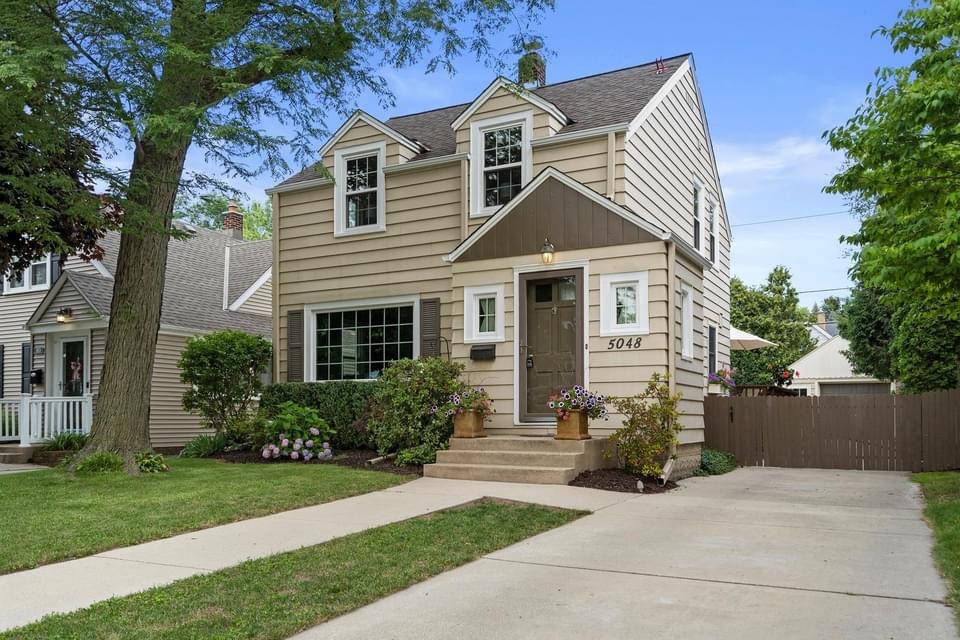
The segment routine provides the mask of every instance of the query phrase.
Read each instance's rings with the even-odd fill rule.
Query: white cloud
[[[787,136],[770,143],[758,144],[718,143],[715,147],[718,158],[718,167],[722,180],[733,179],[746,175],[752,179],[782,176],[788,174],[794,177],[808,177],[825,175],[835,171],[840,162],[840,156],[829,149],[823,141],[818,138],[793,136]]]

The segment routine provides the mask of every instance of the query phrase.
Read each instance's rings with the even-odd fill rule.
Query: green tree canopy
[[[858,286],[853,289],[845,307],[845,316],[839,326],[841,335],[848,341],[850,346],[846,354],[855,373],[871,376],[884,380],[891,380],[893,376],[890,350],[893,338],[892,311],[883,300],[882,293],[878,290]]]
[[[879,68],[864,103],[847,123],[824,134],[833,149],[846,153],[847,166],[832,179],[826,191],[846,195],[867,211],[859,231],[845,240],[856,248],[853,275],[866,287],[885,290],[885,295],[907,302],[923,297],[934,301],[944,293],[960,290],[960,4],[954,0],[932,0],[928,2],[912,2],[893,26],[876,31],[889,40],[895,52],[914,55],[908,66]],[[953,319],[960,319],[960,305],[941,310]]]
[[[811,314],[799,305],[799,299],[788,269],[783,266],[776,266],[768,276],[765,283],[757,287],[746,286],[738,277],[731,280],[731,324],[735,327],[776,343],[778,346],[750,351],[732,351],[731,364],[737,370],[735,378],[737,384],[773,384],[772,368],[783,369],[803,355],[813,349],[815,345],[809,336],[808,326],[813,319]]]
[[[101,211],[100,201],[93,192],[94,179],[105,177],[95,145],[83,135],[85,126],[66,78],[66,68],[72,53],[49,23],[39,20],[33,2],[4,3],[0,12],[0,119],[4,124],[0,139],[0,274],[21,272],[25,266],[49,253],[77,253],[86,258],[99,258],[103,253],[97,242],[116,219],[110,206]]]
[[[89,444],[74,460],[104,449],[124,454],[127,469],[135,473],[134,452],[149,449],[149,383],[154,359],[175,198],[180,190],[227,189],[216,177],[184,171],[187,153],[194,148],[227,179],[246,178],[268,169],[279,175],[289,170],[281,151],[291,149],[296,160],[316,163],[315,151],[329,121],[349,114],[360,92],[370,91],[388,106],[393,99],[381,70],[427,61],[427,69],[453,72],[455,59],[467,52],[495,66],[504,47],[517,53],[532,36],[527,29],[553,4],[552,0],[180,0],[168,3],[151,0],[40,0],[36,19],[54,30],[70,51],[65,73],[69,90],[84,100],[79,110],[85,123],[105,137],[124,142],[134,151],[125,184],[115,192],[124,214],[99,396]]]
[[[194,197],[182,193],[177,198],[174,210],[175,217],[200,227],[211,229],[223,229],[223,216],[233,199],[221,193],[209,193]],[[272,231],[272,202],[267,198],[262,201],[242,202],[238,204],[240,211],[244,216],[243,238],[249,240],[270,239]]]

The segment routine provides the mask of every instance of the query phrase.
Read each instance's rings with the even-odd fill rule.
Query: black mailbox
[[[470,353],[470,360],[494,360],[496,356],[496,344],[477,344],[471,346]]]
[[[31,385],[42,385],[44,381],[44,372],[42,368],[38,368],[30,371],[29,377]]]

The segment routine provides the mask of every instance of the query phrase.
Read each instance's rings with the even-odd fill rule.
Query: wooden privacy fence
[[[921,471],[960,469],[960,389],[916,395],[863,395],[795,397],[726,397],[710,396],[705,399],[705,447],[733,453],[741,465],[804,468]]]

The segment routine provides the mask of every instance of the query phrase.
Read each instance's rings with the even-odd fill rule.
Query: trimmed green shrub
[[[644,391],[632,397],[616,398],[612,401],[617,410],[625,416],[623,426],[610,436],[609,441],[615,447],[626,470],[648,477],[655,477],[661,474],[671,445],[678,444],[677,435],[682,427],[677,406],[681,398],[680,394],[670,394],[669,376],[654,373]]]
[[[703,448],[701,451],[701,465],[693,474],[700,476],[721,475],[727,473],[736,469],[737,465],[734,454]]]
[[[293,402],[299,405],[316,409],[319,414],[335,432],[330,437],[330,442],[334,450],[340,451],[350,449],[371,449],[376,448],[367,427],[365,416],[365,408],[373,395],[378,383],[374,381],[333,381],[321,383],[280,383],[267,386],[263,391],[260,403],[261,408],[269,415],[275,415],[280,405],[285,402]]]
[[[43,451],[79,451],[84,447],[89,437],[87,434],[68,433],[61,433],[43,442]]]
[[[122,472],[124,465],[124,461],[118,454],[107,451],[100,451],[92,454],[83,459],[75,468],[75,472],[79,474],[90,473],[99,473]]]
[[[384,370],[378,379],[367,423],[380,454],[398,453],[398,461],[432,460],[437,450],[445,449],[453,430],[452,416],[434,409],[447,401],[449,397],[464,387],[459,377],[464,365],[437,358],[416,360],[405,359],[394,362]]]
[[[166,463],[162,454],[150,452],[140,452],[135,455],[135,461],[138,468],[141,473],[160,473],[170,471]]]
[[[180,380],[189,387],[183,395],[182,404],[185,410],[201,415],[204,425],[218,432],[228,430],[234,423],[247,417],[257,395],[261,393],[263,387],[260,377],[267,369],[273,351],[270,342],[261,337],[234,330],[221,330],[208,335],[189,338],[176,365],[181,369]]]

